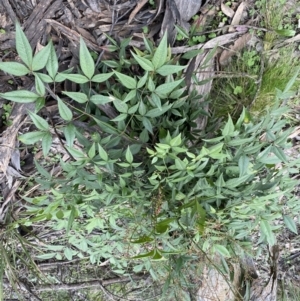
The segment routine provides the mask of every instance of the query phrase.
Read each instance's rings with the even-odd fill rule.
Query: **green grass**
[[[214,80],[211,96],[212,102],[212,107],[215,115],[219,117],[225,116],[229,113],[236,118],[239,116],[244,106],[249,106],[253,100],[254,96],[255,96],[259,71],[260,58],[258,53],[253,48],[248,50],[244,51],[238,56],[233,57],[231,63],[224,69],[224,73],[221,73],[221,77]]]
[[[284,18],[284,6],[286,1],[270,0],[263,0],[257,2],[261,4],[259,4],[258,7],[261,11],[262,16],[262,26],[268,29],[273,30],[282,29],[283,25],[282,23]],[[272,31],[267,31],[264,37],[264,50],[268,50],[272,49],[273,46],[275,41],[276,41],[277,35],[276,33]]]
[[[265,108],[271,106],[275,98],[276,89],[283,89],[289,80],[296,72],[300,65],[299,55],[295,55],[296,47],[295,43],[281,48],[277,48],[277,42],[283,42],[283,37],[278,35],[274,30],[281,29],[292,29],[294,25],[288,24],[284,16],[288,13],[284,9],[285,1],[279,1],[275,0],[267,1],[263,0],[256,3],[261,15],[263,16],[261,26],[270,30],[262,36],[263,49],[260,53],[253,47],[246,48],[240,53],[232,57],[231,61],[228,65],[224,67],[221,73],[222,77],[214,80],[211,93],[212,105],[212,109],[215,115],[221,117],[230,114],[237,118],[241,112],[243,106],[250,107],[252,115],[260,115],[264,113]],[[296,89],[298,82],[291,88]],[[290,23],[293,20],[288,19]],[[256,35],[260,34],[256,31]]]
[[[291,77],[295,74],[300,66],[300,62],[299,58],[296,58],[294,52],[294,46],[293,45],[271,52],[267,54],[266,65],[262,76],[262,80],[260,90],[254,103],[252,108],[252,112],[259,113],[263,112],[264,108],[272,104],[275,94],[277,89],[283,90],[286,85]],[[296,90],[298,83],[297,81],[293,86],[292,89]]]
[[[280,287],[279,285],[278,294],[277,292],[278,297],[277,301],[300,301],[300,287],[295,285],[296,284],[288,283],[285,285],[281,283]]]

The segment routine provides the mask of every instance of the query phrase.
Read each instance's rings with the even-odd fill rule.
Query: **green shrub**
[[[291,179],[298,161],[288,158],[283,149],[291,147],[287,140],[292,129],[286,129],[286,121],[280,117],[289,109],[278,105],[281,99],[285,98],[293,81],[289,82],[285,92],[277,91],[277,105],[258,120],[252,120],[246,108],[235,124],[231,118],[219,128],[213,126],[195,136],[191,131],[195,124],[195,119],[204,113],[198,101],[200,97],[195,91],[189,94],[185,85],[182,72],[185,67],[175,63],[168,49],[166,35],[155,50],[150,41],[145,38],[146,52],[137,51],[129,58],[120,56],[120,61],[103,61],[98,71],[82,39],[80,43],[80,70],[74,74],[72,70],[58,73],[58,62],[52,42],[34,56],[25,36],[17,24],[17,50],[24,63],[0,63],[0,68],[15,75],[33,74],[36,92],[20,91],[0,93],[0,97],[19,102],[36,102],[36,112],[28,112],[37,130],[22,135],[20,139],[24,144],[41,143],[44,155],[49,153],[52,141],[51,125],[36,113],[44,106],[47,90],[56,100],[63,125],[55,125],[55,132],[64,135],[66,141],[63,146],[70,157],[70,161],[59,163],[63,171],[59,178],[53,177],[46,168],[35,162],[40,177],[35,177],[41,188],[40,196],[23,198],[27,201],[27,215],[18,223],[34,223],[38,221],[50,221],[55,230],[65,230],[68,244],[42,247],[45,253],[37,257],[42,259],[82,257],[88,255],[93,264],[108,259],[115,273],[124,274],[148,270],[154,279],[171,276],[176,272],[179,277],[182,268],[195,261],[195,255],[218,252],[224,258],[250,251],[251,237],[255,232],[260,231],[260,242],[272,245],[276,242],[275,232],[280,228],[272,222],[283,216],[287,227],[296,233],[296,226],[293,219],[300,206],[292,191],[297,181]],[[80,84],[80,92],[63,91],[64,97],[51,90],[49,84],[66,80]],[[125,53],[126,42],[122,47],[113,44],[111,50]]]

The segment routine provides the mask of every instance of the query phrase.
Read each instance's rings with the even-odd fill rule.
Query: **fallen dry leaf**
[[[211,16],[214,16],[216,13],[217,12],[216,7],[209,8],[203,7],[200,10],[200,15],[198,19],[196,22],[197,26],[205,26],[207,22],[207,18]]]
[[[221,9],[223,13],[227,16],[231,18],[234,16],[235,12],[228,6],[223,3],[221,3]]]
[[[174,54],[185,53],[191,50],[202,49],[211,49],[218,46],[222,46],[229,43],[233,42],[234,38],[240,33],[236,32],[235,33],[225,34],[226,35],[219,36],[210,40],[204,44],[200,44],[188,47],[186,46],[172,47],[171,49],[171,53]],[[132,46],[140,45],[138,44],[136,44]]]
[[[201,2],[203,1],[195,0],[188,0],[190,1],[182,0],[174,0],[175,3],[177,7],[178,11],[180,15],[181,20],[185,21],[189,21],[195,14],[197,14],[201,6]]]
[[[91,42],[96,44],[97,42],[95,38],[86,30],[82,28],[78,27],[80,26],[75,26],[76,30],[82,35],[82,37]]]
[[[192,83],[189,87],[189,92],[196,90],[198,94],[203,96],[202,101],[198,101],[200,102],[205,101],[211,90],[215,67],[214,64],[214,58],[217,53],[216,51],[207,49],[202,53],[198,54],[195,58],[191,60],[187,69],[187,72],[192,72],[196,77],[199,82],[207,82],[200,85]],[[197,125],[194,129],[200,130],[205,129],[207,122],[207,116],[199,116],[195,121]],[[209,108],[208,105],[205,105],[204,110],[208,112]],[[211,51],[215,51],[213,55],[211,55]],[[192,71],[188,69],[191,67]],[[186,78],[188,81],[188,74]],[[208,60],[209,56],[211,58]]]
[[[297,42],[299,42],[300,40],[300,34],[297,35],[289,39],[287,39],[283,42],[286,44]]]
[[[21,162],[20,157],[20,153],[18,148],[17,148],[15,149],[14,149],[12,154],[11,155],[11,163],[12,167],[14,167],[18,172],[18,170],[21,171],[20,160]],[[17,141],[16,146],[17,147],[19,146]]]
[[[232,20],[231,25],[239,25],[243,14],[243,12],[246,8],[247,6],[246,2],[242,1],[244,2],[241,2],[241,3],[236,11],[236,12]],[[231,32],[233,32],[235,30],[234,27],[230,27],[228,31]]]
[[[20,128],[25,121],[28,110],[32,111],[34,108],[34,104],[30,103],[22,104],[16,103],[13,109],[10,119],[12,120],[12,124],[3,132],[2,137],[2,142],[0,146],[0,172],[6,175],[9,164],[12,156],[15,151],[16,144],[16,140],[18,135],[18,132]]]
[[[221,54],[219,59],[219,63],[222,65],[226,65],[226,62],[227,64],[229,58],[242,50],[246,45],[251,38],[252,35],[250,33],[246,33],[238,38],[234,43],[234,44],[229,47],[229,49],[224,50]]]
[[[148,1],[149,0],[143,0],[139,1],[134,9],[131,13],[128,19],[127,25],[128,24],[130,24],[132,20],[133,20],[136,15],[140,10]]]

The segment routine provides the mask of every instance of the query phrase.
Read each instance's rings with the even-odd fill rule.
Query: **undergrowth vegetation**
[[[281,226],[273,222],[277,219],[283,219],[286,226],[293,232],[297,232],[294,216],[299,212],[300,204],[292,191],[298,182],[290,177],[298,172],[299,161],[288,157],[284,151],[291,146],[288,138],[292,130],[286,127],[287,121],[281,117],[290,109],[281,105],[282,101],[291,96],[291,90],[298,75],[298,70],[284,87],[279,88],[273,98],[273,106],[263,112],[261,117],[252,116],[246,108],[242,108],[240,116],[234,121],[230,115],[226,121],[219,124],[210,116],[207,129],[194,131],[196,118],[207,116],[196,92],[187,90],[184,79],[184,59],[172,58],[165,35],[156,49],[145,37],[146,51],[134,49],[129,57],[124,56],[129,39],[123,41],[120,46],[113,39],[109,50],[118,53],[119,61],[103,61],[98,68],[81,38],[79,53],[80,69],[58,72],[58,59],[51,42],[34,56],[25,35],[17,23],[16,32],[16,44],[18,53],[23,62],[0,62],[0,69],[16,76],[33,75],[35,83],[34,91],[19,90],[0,94],[4,99],[22,103],[35,102],[35,110],[28,112],[33,124],[29,131],[19,137],[23,144],[41,146],[45,159],[51,151],[54,135],[58,136],[67,159],[60,158],[54,163],[62,169],[58,177],[41,161],[36,163],[38,174],[33,176],[40,189],[38,195],[22,197],[26,203],[26,211],[21,212],[15,225],[33,226],[37,223],[46,222],[55,230],[65,231],[65,240],[51,245],[43,244],[36,249],[36,258],[42,260],[54,258],[58,260],[88,257],[91,263],[98,264],[108,260],[112,271],[119,275],[132,275],[136,273],[149,272],[154,280],[164,280],[162,300],[189,300],[185,285],[189,280],[189,275],[199,273],[196,263],[206,256],[218,253],[222,259],[223,269],[230,271],[225,259],[252,252],[251,236],[259,231],[261,247],[265,244],[274,245]],[[52,117],[42,115],[49,94],[57,103],[59,118],[57,123],[50,122]],[[56,92],[55,83],[67,80],[78,84],[78,91]],[[198,53],[188,53],[185,57],[191,57]]]
[[[294,43],[285,43],[285,38],[294,36],[298,25],[297,21],[292,22],[291,19],[296,20],[296,12],[291,8],[286,9],[286,1],[277,1],[273,0],[269,1],[255,1],[255,9],[262,17],[259,26],[266,29],[264,33],[259,28],[252,29],[253,35],[252,39],[248,41],[248,45],[240,53],[238,52],[231,58],[230,63],[221,67],[221,73],[225,74],[214,81],[211,97],[215,115],[220,116],[225,116],[229,113],[237,118],[242,110],[243,106],[250,107],[251,113],[256,116],[264,113],[264,108],[273,105],[276,93],[276,89],[284,89],[290,79],[297,71],[300,65],[298,50]],[[297,89],[297,82],[294,82],[293,90]]]

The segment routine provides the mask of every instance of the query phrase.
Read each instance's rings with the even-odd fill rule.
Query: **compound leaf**
[[[157,87],[156,87],[155,91],[160,97],[165,96],[174,90],[183,80],[184,79],[180,79],[173,82],[167,83],[165,83]]]
[[[0,69],[10,74],[17,76],[23,76],[31,72],[30,71],[25,65],[24,65],[20,63],[16,62],[0,62]]]
[[[19,140],[25,144],[33,144],[39,141],[44,137],[45,133],[44,131],[34,131],[32,132],[31,132],[24,134],[19,137]]]
[[[126,75],[118,72],[116,71],[114,72],[116,76],[117,76],[120,81],[122,85],[129,89],[136,89],[137,84],[136,79]]]
[[[25,64],[31,69],[32,67],[32,58],[33,60],[32,50],[29,42],[27,38],[21,28],[19,23],[17,21],[16,26],[16,47],[18,54]]]
[[[185,66],[169,65],[163,65],[163,66],[156,70],[156,72],[163,76],[167,76],[178,72],[185,69],[187,67]]]
[[[62,118],[67,121],[71,121],[73,116],[72,117],[72,112],[64,102],[58,97],[57,97],[59,113]]]
[[[48,60],[46,65],[46,69],[48,72],[51,78],[54,79],[57,73],[58,69],[58,61],[57,57],[52,41],[50,41],[48,45],[50,45],[50,51]]]
[[[46,65],[48,61],[51,49],[51,43],[48,43],[48,45],[44,47],[44,48],[34,55],[32,65],[32,70],[35,71],[43,69]]]
[[[215,250],[221,255],[225,257],[230,257],[230,254],[226,247],[222,246],[224,245],[215,244],[214,247]]]
[[[86,94],[79,92],[71,92],[63,91],[62,93],[68,96],[72,99],[79,103],[84,103],[88,101],[88,98]]]
[[[13,91],[4,93],[0,93],[0,97],[1,97],[5,99],[21,103],[28,103],[36,101],[40,96],[37,94],[33,92],[25,90],[16,90],[18,91]]]
[[[44,131],[48,131],[49,129],[49,125],[47,121],[41,117],[34,113],[30,111],[28,111],[28,113],[30,116],[33,122],[38,129]]]
[[[58,75],[64,79],[67,79],[71,81],[79,84],[86,83],[89,81],[88,78],[80,74],[71,74],[59,73]]]
[[[93,77],[95,70],[95,64],[93,59],[82,37],[80,37],[80,48],[79,55],[80,65],[81,69],[86,77],[90,79]]]
[[[288,215],[284,215],[283,218],[284,222],[288,229],[295,233],[296,234],[298,234],[297,227],[294,220],[289,216]]]
[[[94,75],[92,79],[93,82],[101,83],[107,81],[113,74],[113,72],[109,72],[111,73],[105,73]]]
[[[159,45],[155,51],[154,55],[152,59],[153,66],[157,69],[161,67],[166,62],[168,49],[167,42],[167,34],[165,33],[162,39],[159,44]]]
[[[45,157],[49,153],[52,143],[52,136],[50,132],[46,132],[43,137],[42,140],[42,146],[43,154]]]
[[[151,61],[147,60],[146,58],[137,56],[137,55],[132,52],[131,53],[137,62],[141,67],[143,70],[148,71],[154,71],[154,67]]]
[[[129,146],[128,145],[125,156],[127,162],[131,164],[133,161],[133,156],[130,150]]]
[[[71,123],[70,123],[63,129],[66,140],[68,146],[71,147],[73,144],[75,137],[75,128],[73,124]]]

